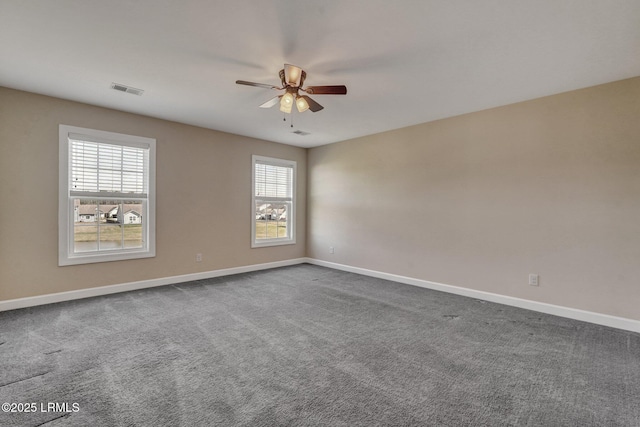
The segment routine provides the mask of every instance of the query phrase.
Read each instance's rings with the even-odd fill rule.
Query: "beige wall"
[[[192,273],[303,257],[305,253],[305,224],[306,150],[298,148],[43,96],[0,87],[0,293],[0,300],[4,300]],[[157,142],[157,242],[155,258],[65,267],[57,267],[58,143],[58,124],[63,124],[155,138]],[[251,195],[251,154],[289,159],[298,161],[297,244],[277,247],[250,249]],[[203,253],[203,262],[195,263],[195,253]]]
[[[0,298],[4,300],[296,258],[305,256],[379,271],[640,320],[640,135],[640,77],[429,123],[307,150],[4,88],[0,88]],[[58,127],[59,123],[157,138],[157,257],[148,259],[63,267],[57,267]],[[297,245],[250,249],[250,169],[252,153],[298,161]],[[527,286],[528,273],[540,273],[541,287]],[[203,253],[203,263],[195,263],[195,253]]]
[[[312,149],[308,156],[308,257],[484,291],[640,320],[640,78],[636,78],[456,117]],[[540,287],[527,286],[529,272],[540,274]],[[329,246],[335,247],[335,254],[329,254]]]

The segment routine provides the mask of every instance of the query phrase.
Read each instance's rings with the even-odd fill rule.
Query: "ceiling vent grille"
[[[144,90],[131,87],[121,84],[116,83],[112,83],[111,86],[112,89],[119,91],[136,95],[141,96],[144,92]]]
[[[311,133],[300,130],[297,130],[292,132],[293,133],[301,136],[305,136],[310,134]]]

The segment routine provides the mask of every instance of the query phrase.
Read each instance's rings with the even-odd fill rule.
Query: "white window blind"
[[[129,146],[93,141],[89,138],[81,135],[69,135],[70,149],[70,180],[69,187],[70,195],[99,196],[105,196],[105,193],[118,193],[112,195],[124,198],[146,198],[148,191],[147,173],[149,158],[149,149],[141,146]]]
[[[292,186],[293,166],[279,166],[256,161],[255,166],[255,196],[261,200],[266,201],[291,201],[293,196]]]

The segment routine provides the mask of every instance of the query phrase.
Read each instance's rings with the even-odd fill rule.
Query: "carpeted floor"
[[[482,426],[640,426],[640,335],[633,333],[310,265],[301,265],[0,313],[0,402],[37,404],[34,413],[0,413],[0,426],[10,426]],[[49,403],[69,406],[48,408]]]

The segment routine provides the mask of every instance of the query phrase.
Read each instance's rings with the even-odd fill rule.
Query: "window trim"
[[[251,204],[251,248],[256,248],[295,244],[296,242],[296,215],[295,217],[297,195],[296,194],[297,166],[297,162],[295,161],[256,155],[252,155]],[[291,212],[287,212],[287,226],[290,233],[289,237],[285,238],[256,239],[256,220],[255,216],[256,196],[255,194],[256,190],[255,186],[256,182],[255,169],[258,162],[276,166],[291,167],[293,171],[291,189],[292,193],[291,198]]]
[[[156,151],[156,139],[110,132],[59,124],[59,171],[58,194],[58,265],[63,266],[114,261],[155,257],[156,226],[155,209]],[[143,225],[145,229],[146,241],[143,248],[124,249],[98,253],[92,252],[74,253],[74,240],[72,236],[74,229],[73,200],[70,194],[69,184],[70,180],[69,141],[70,134],[79,134],[88,137],[93,142],[142,147],[149,147],[148,172],[147,217]],[[128,197],[118,197],[117,193],[105,195],[96,199],[103,199],[122,200]]]

